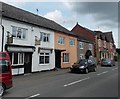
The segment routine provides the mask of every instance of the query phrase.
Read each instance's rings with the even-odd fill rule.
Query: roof
[[[76,36],[75,34],[74,34],[70,31],[64,27],[53,21],[48,19],[34,14],[29,12],[13,6],[7,4],[2,2],[2,12],[3,10],[2,15],[3,17],[12,19],[27,23],[41,27],[45,28],[59,32],[61,32],[69,35]]]
[[[103,40],[107,40],[106,41],[114,43],[113,34],[112,36],[112,31],[108,32],[95,31],[94,30],[95,35],[99,36],[97,37]]]
[[[77,23],[75,27],[73,27],[73,29],[71,31],[78,35],[79,35],[80,38],[91,42],[94,43],[95,41],[95,35],[92,30],[86,29],[88,28],[83,27]]]

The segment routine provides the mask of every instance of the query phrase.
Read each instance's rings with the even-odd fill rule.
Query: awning
[[[100,52],[101,52],[105,53],[109,51],[107,50],[101,50]]]
[[[34,52],[35,51],[35,47],[34,46],[30,46],[16,45],[7,45],[6,43],[5,48],[8,52]]]

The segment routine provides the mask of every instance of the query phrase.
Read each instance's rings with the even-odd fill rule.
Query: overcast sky
[[[47,2],[51,0],[22,0],[23,1],[21,2],[14,2],[13,1],[14,0],[5,0],[2,2],[6,2],[10,4],[20,8],[31,12],[47,18],[53,20],[70,30],[75,26],[77,22],[82,26],[92,30],[100,30],[104,32],[112,31],[113,33],[114,38],[116,46],[118,47],[118,3],[117,1],[119,0],[107,0],[106,2],[102,0],[94,0],[87,2],[89,0],[73,0],[75,1],[69,0],[60,0],[57,2],[54,0],[50,1],[52,2]],[[85,2],[80,2],[82,1],[87,1]],[[38,9],[38,13],[37,11],[36,9]],[[20,0],[18,0],[18,1],[22,1]]]

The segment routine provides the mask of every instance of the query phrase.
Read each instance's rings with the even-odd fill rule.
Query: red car
[[[11,88],[12,86],[12,76],[11,67],[11,63],[9,55],[7,52],[0,52],[0,96],[2,96],[4,94],[5,90]]]

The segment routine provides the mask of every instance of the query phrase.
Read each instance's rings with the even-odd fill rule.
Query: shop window
[[[24,53],[12,53],[12,57],[11,55],[12,59],[13,60],[11,60],[13,65],[23,65],[24,63]]]
[[[50,54],[48,53],[40,53],[39,60],[39,64],[49,64],[50,56]]]

